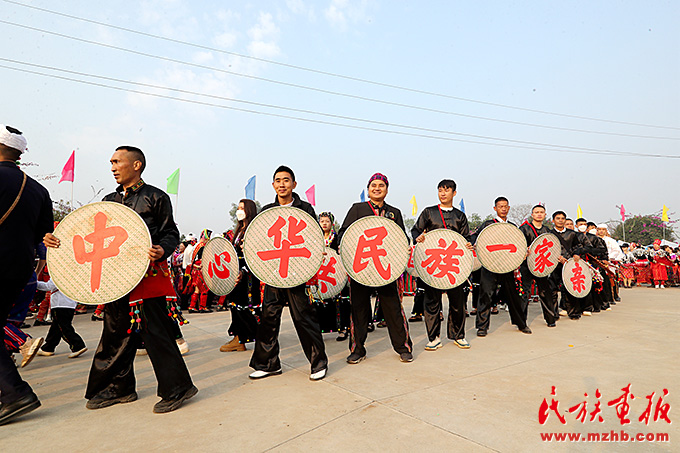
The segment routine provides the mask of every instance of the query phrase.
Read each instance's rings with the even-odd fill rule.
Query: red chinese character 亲
[[[463,256],[464,252],[458,245],[456,241],[452,241],[451,245],[447,247],[445,239],[441,238],[438,241],[439,248],[426,249],[425,253],[429,257],[421,263],[421,267],[426,268],[427,273],[437,278],[447,277],[451,284],[456,284],[456,274],[460,274],[460,261],[456,256]]]
[[[512,244],[496,244],[487,246],[486,245],[486,249],[490,252],[502,251],[504,250],[513,253],[517,252],[517,248],[516,245]]]
[[[630,391],[631,384],[629,383],[626,387],[622,388],[623,394],[618,398],[614,400],[608,402],[608,406],[615,406],[617,415],[620,421],[621,425],[624,425],[630,423],[630,421],[627,417],[630,411],[630,406],[628,402],[629,396],[631,400],[635,399],[634,395]]]
[[[539,408],[538,419],[540,424],[545,424],[551,411],[555,414],[562,424],[566,425],[566,421],[565,417],[561,415],[558,408],[559,402],[553,398],[550,404],[548,404],[546,399],[544,398]],[[555,385],[552,387],[551,395],[556,395]]]
[[[663,392],[663,396],[659,396],[654,413],[653,419],[656,423],[660,418],[670,424],[671,422],[668,416],[668,412],[670,411],[670,403],[663,403],[663,398],[669,394],[668,390],[664,388]],[[643,422],[648,425],[651,414],[655,392],[645,397],[648,399],[648,404],[646,409],[643,413],[639,418],[639,422]]]
[[[579,293],[585,290],[585,275],[583,274],[581,265],[578,263],[574,263],[574,267],[572,269],[572,273],[573,275],[570,280],[573,286],[573,290]]]
[[[371,260],[372,261],[379,275],[385,280],[389,280],[391,273],[391,265],[389,264],[384,268],[379,258],[387,255],[387,251],[383,248],[379,248],[382,244],[388,233],[386,227],[367,228],[359,238],[353,264],[353,269],[356,273],[360,272],[366,268]]]
[[[320,285],[321,292],[323,293],[327,292],[328,288],[327,283],[334,285],[336,284],[336,279],[334,276],[336,273],[336,265],[337,261],[335,257],[330,257],[328,264],[323,264],[319,270],[317,276],[318,281]]]
[[[106,227],[108,218],[104,212],[98,212],[94,217],[94,231],[84,237],[77,235],[73,236],[73,246],[75,259],[80,265],[88,262],[92,263],[90,280],[91,286],[91,290],[93,293],[100,288],[103,263],[105,259],[117,256],[120,252],[120,247],[128,238],[128,232],[122,227],[118,226]],[[92,243],[92,249],[89,253],[85,251],[85,241]],[[106,247],[105,241],[110,238],[113,238]]]
[[[274,247],[277,249],[257,252],[258,257],[264,261],[276,259],[280,260],[278,273],[282,279],[288,276],[290,258],[299,257],[307,258],[311,257],[311,253],[307,248],[303,247],[294,248],[293,246],[304,245],[305,239],[298,234],[305,229],[307,225],[304,220],[298,220],[292,216],[288,216],[288,224],[287,239],[283,239],[282,229],[286,224],[286,220],[280,216],[268,230],[268,237],[273,238]]]
[[[214,261],[209,263],[208,272],[209,276],[212,278],[215,276],[220,279],[224,279],[229,278],[230,272],[226,264],[231,261],[231,257],[227,251],[220,254],[214,254]]]
[[[544,272],[546,267],[554,265],[555,263],[549,260],[551,254],[548,249],[553,246],[553,242],[548,240],[548,238],[544,238],[541,244],[536,247],[537,256],[535,260],[535,266],[534,271],[540,273]]]

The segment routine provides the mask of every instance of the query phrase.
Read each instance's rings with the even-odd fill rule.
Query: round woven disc
[[[343,264],[350,277],[362,285],[373,287],[380,287],[395,281],[405,271],[409,257],[409,242],[404,232],[394,221],[378,216],[370,216],[359,219],[351,224],[343,236],[340,249]]]
[[[243,248],[244,256],[249,268],[258,279],[271,286],[279,288],[289,288],[304,284],[316,275],[323,261],[324,239],[323,232],[315,219],[299,208],[278,206],[263,211],[254,218],[246,230]]]
[[[500,274],[511,272],[518,268],[525,259],[527,249],[526,244],[526,240],[522,232],[514,225],[507,223],[494,223],[484,228],[477,238],[476,247],[476,251],[479,259],[483,267],[492,272]]]
[[[237,253],[230,241],[223,237],[213,237],[204,247],[201,261],[202,265],[202,275],[205,282],[209,289],[215,294],[221,296],[227,295],[234,289],[239,272],[239,266]]]
[[[348,275],[342,264],[341,256],[333,249],[326,247],[325,249],[326,255],[324,256],[323,263],[317,274],[318,286],[318,294],[321,299],[329,299],[334,297],[341,293],[348,281]]]
[[[148,269],[149,263],[148,251],[152,244],[148,227],[136,212],[120,203],[108,202],[96,202],[84,206],[68,214],[54,231],[54,235],[61,241],[60,248],[47,248],[47,263],[51,277],[59,290],[68,297],[80,303],[94,305],[103,304],[118,300],[132,291],[140,282]]]
[[[566,290],[573,296],[579,298],[587,297],[592,287],[592,272],[582,259],[577,264],[572,257],[563,265],[562,274],[562,279]]]
[[[527,264],[530,272],[537,277],[545,277],[551,274],[559,264],[558,259],[561,253],[561,244],[557,237],[550,233],[546,233],[540,235],[534,240],[529,248],[529,252],[527,258]]]
[[[456,287],[464,283],[472,271],[474,258],[471,251],[465,247],[467,240],[457,232],[447,229],[438,229],[426,233],[424,242],[417,244],[414,253],[414,264],[420,278],[427,284],[434,288],[446,290]]]
[[[480,269],[481,269],[482,265],[476,253],[476,251],[473,252],[473,266],[472,271],[474,272]]]
[[[418,275],[414,264],[414,260],[413,255],[415,250],[415,246],[411,246],[411,250],[409,255],[409,259],[407,263],[407,266],[406,271],[410,276],[414,277],[418,277]]]

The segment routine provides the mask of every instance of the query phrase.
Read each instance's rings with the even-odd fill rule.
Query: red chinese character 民
[[[616,413],[620,421],[621,425],[624,425],[630,423],[630,421],[627,417],[630,411],[630,406],[628,402],[629,396],[631,400],[635,399],[634,395],[630,391],[631,384],[629,383],[626,387],[622,388],[623,394],[618,398],[614,400],[608,402],[608,406],[615,406]]]
[[[93,293],[100,288],[103,263],[105,259],[117,256],[120,252],[120,247],[128,238],[128,232],[122,227],[118,226],[106,227],[108,218],[104,212],[98,212],[94,217],[94,231],[84,237],[77,235],[73,236],[73,246],[75,259],[80,265],[88,262],[92,263],[90,280],[91,286],[91,290]],[[92,249],[89,253],[85,251],[85,241],[92,243]],[[109,238],[113,238],[106,247],[105,241]]]
[[[486,245],[486,249],[490,252],[502,251],[504,250],[513,253],[517,252],[517,248],[516,245],[512,244],[496,244],[487,246]]]
[[[282,229],[286,224],[286,220],[280,216],[268,230],[268,237],[273,238],[274,246],[276,250],[263,251],[257,252],[257,256],[264,261],[279,259],[279,274],[281,278],[287,278],[289,269],[289,262],[291,258],[300,257],[307,258],[311,257],[311,253],[307,248],[303,247],[293,248],[293,246],[304,245],[305,239],[298,234],[305,229],[307,225],[304,220],[298,220],[292,216],[288,216],[288,224],[287,239],[283,239]]]
[[[322,265],[318,272],[317,277],[320,287],[322,293],[326,293],[328,291],[328,287],[327,283],[333,285],[337,282],[334,276],[336,273],[336,265],[337,261],[335,257],[330,257],[328,264],[322,264]]]
[[[558,406],[560,402],[553,398],[550,404],[548,404],[546,399],[544,398],[539,408],[538,419],[540,424],[545,424],[551,411],[555,413],[555,414],[562,424],[566,425],[566,421],[565,417],[560,414]],[[552,387],[551,395],[556,395],[555,385]]]
[[[668,389],[663,389],[663,395],[659,397],[655,408],[654,415],[653,419],[656,423],[660,418],[670,424],[671,422],[668,416],[668,412],[670,411],[670,403],[663,403],[663,398],[669,394]],[[648,399],[648,404],[646,410],[640,416],[638,421],[643,422],[648,425],[651,414],[655,392],[645,397]]]
[[[464,251],[458,245],[456,241],[452,241],[451,245],[447,247],[445,239],[441,238],[438,241],[439,248],[426,249],[425,253],[429,257],[421,263],[421,267],[426,268],[427,273],[437,278],[447,277],[451,284],[456,284],[456,274],[460,274],[460,261],[456,256],[464,256]]]
[[[214,261],[209,263],[208,272],[209,275],[212,279],[215,276],[220,279],[225,279],[229,278],[230,274],[229,270],[226,264],[231,261],[231,257],[227,251],[220,254],[214,254]]]
[[[585,276],[582,271],[580,264],[575,262],[572,271],[573,275],[570,279],[573,286],[573,290],[579,293],[585,290]]]
[[[356,273],[360,272],[366,268],[371,260],[380,276],[385,280],[389,280],[391,273],[391,265],[383,266],[380,260],[380,256],[387,256],[387,251],[383,248],[379,248],[382,244],[388,233],[386,227],[367,228],[359,238],[353,264],[353,269]]]
[[[551,254],[548,249],[553,246],[553,242],[548,240],[548,238],[544,238],[541,244],[536,247],[537,256],[535,260],[535,266],[534,271],[540,273],[544,272],[546,267],[554,265],[555,263],[549,260]]]

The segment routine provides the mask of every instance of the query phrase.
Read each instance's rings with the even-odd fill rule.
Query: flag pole
[[[70,181],[72,182],[71,193],[71,213],[74,209],[73,202],[74,204],[73,196],[74,188],[73,190],[74,182],[75,181]]]

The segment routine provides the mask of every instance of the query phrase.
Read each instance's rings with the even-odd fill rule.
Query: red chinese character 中
[[[335,257],[331,257],[328,262],[328,264],[322,264],[322,265],[318,272],[317,277],[320,287],[322,293],[326,293],[328,290],[328,284],[335,285],[337,281],[334,276],[336,273],[336,267],[337,261]]]
[[[618,398],[614,400],[607,402],[608,406],[615,406],[615,410],[618,417],[622,426],[631,422],[627,417],[630,411],[630,406],[628,402],[629,396],[631,400],[635,399],[634,395],[630,391],[631,384],[629,383],[626,387],[622,388],[623,394]]]
[[[281,215],[267,231],[269,237],[274,239],[273,243],[276,250],[270,250],[257,252],[257,256],[264,261],[279,259],[279,274],[282,279],[288,276],[290,258],[298,257],[307,258],[311,257],[311,253],[308,248],[302,247],[294,248],[293,246],[304,245],[305,239],[298,234],[305,229],[307,225],[305,221],[301,219],[299,220],[292,216],[288,216],[288,224],[287,239],[283,239],[283,235],[282,230],[286,223],[285,219]]]
[[[421,263],[421,267],[426,268],[427,273],[437,278],[447,277],[451,284],[456,284],[456,274],[460,274],[460,260],[455,257],[464,255],[464,251],[460,248],[455,240],[447,248],[445,239],[441,238],[438,241],[439,248],[426,249],[425,253],[429,257]]]
[[[214,261],[209,263],[208,272],[209,275],[212,279],[215,276],[220,279],[226,279],[230,277],[230,272],[226,264],[231,261],[231,257],[227,251],[220,254],[214,254]]]
[[[545,424],[551,411],[555,414],[561,423],[566,425],[566,418],[560,414],[558,406],[560,402],[553,398],[550,404],[547,403],[547,399],[544,398],[539,408],[538,417],[539,422],[541,425]],[[556,395],[555,385],[552,387],[551,395]]]
[[[536,247],[537,256],[535,260],[535,266],[534,271],[540,273],[544,272],[546,267],[554,265],[555,263],[549,260],[551,254],[548,249],[555,244],[547,238],[544,238],[541,244]]]
[[[663,403],[663,398],[669,394],[668,389],[663,389],[663,395],[658,398],[654,413],[653,419],[656,423],[660,418],[670,424],[671,422],[668,416],[668,412],[670,411],[670,403]],[[653,399],[655,395],[655,391],[651,394],[646,396],[648,400],[648,404],[646,410],[640,416],[638,421],[643,422],[648,425],[652,410],[653,403]]]
[[[391,263],[384,268],[379,258],[387,255],[387,251],[383,248],[379,248],[382,244],[388,233],[386,227],[383,226],[379,227],[366,229],[359,238],[353,264],[353,269],[356,274],[366,269],[370,261],[372,261],[379,275],[385,280],[389,280],[391,273]]]
[[[583,270],[580,264],[575,262],[572,271],[573,276],[570,279],[573,286],[573,290],[579,293],[585,290],[585,276],[582,271]]]
[[[73,246],[75,259],[80,265],[88,262],[92,263],[90,276],[91,290],[93,293],[100,288],[103,263],[105,259],[117,256],[120,252],[120,247],[128,238],[128,232],[122,227],[118,226],[106,227],[108,218],[104,212],[98,212],[94,217],[94,231],[84,237],[77,235],[73,236]],[[85,240],[93,245],[91,252],[85,252]],[[105,243],[108,238],[113,238],[106,247]]]

